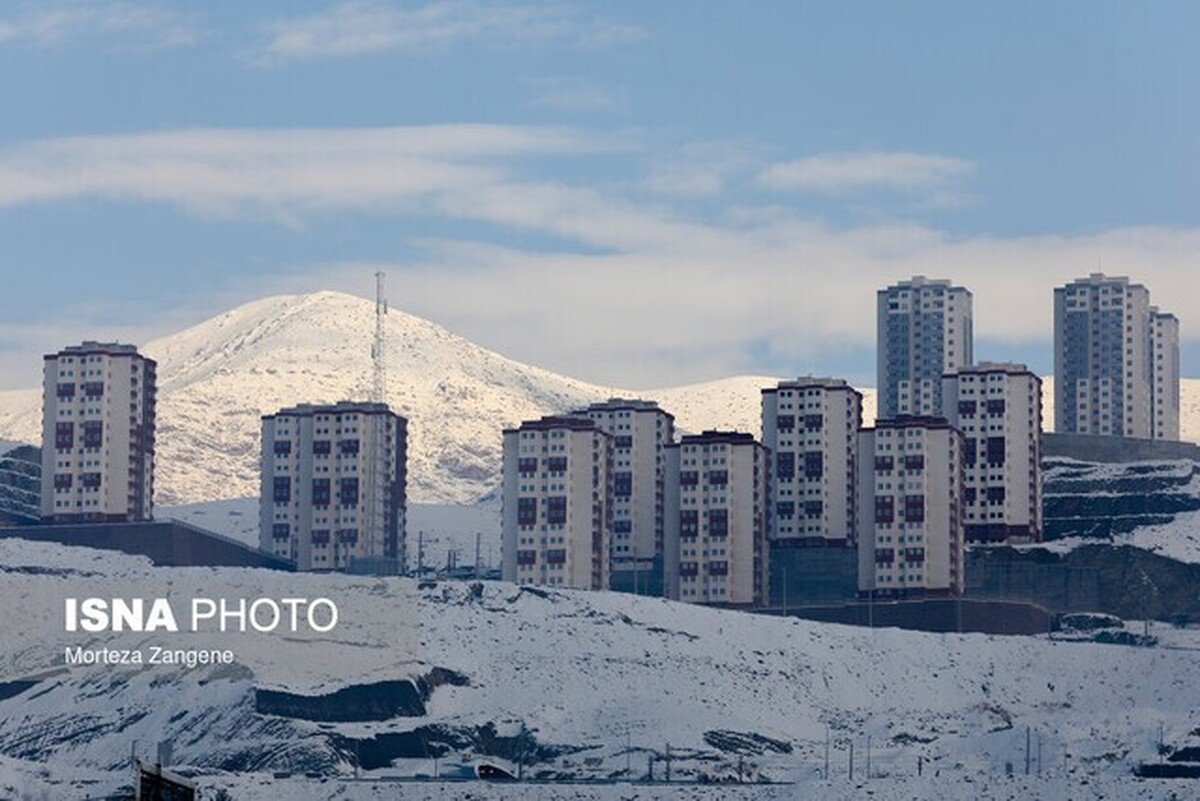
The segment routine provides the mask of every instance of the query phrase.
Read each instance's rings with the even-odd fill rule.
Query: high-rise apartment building
[[[299,570],[341,571],[395,574],[404,571],[406,557],[407,421],[382,403],[345,401],[330,405],[302,404],[262,417],[262,454],[260,520],[260,548],[295,562]]]
[[[964,438],[964,476],[963,497],[965,538],[967,542],[1036,542],[1042,539],[1041,442],[1041,379],[1022,364],[984,362],[947,375],[943,379],[943,399],[950,423],[961,430]]]
[[[1173,314],[1159,311],[1158,307],[1150,307],[1150,357],[1152,390],[1152,438],[1165,440],[1178,441],[1180,437],[1180,392],[1179,319]]]
[[[600,590],[609,588],[613,438],[588,416],[549,417],[523,422],[519,428],[503,431],[502,577],[508,582]]]
[[[1095,274],[1054,289],[1055,347],[1055,431],[1062,433],[1077,433],[1152,439],[1178,439],[1179,384],[1178,379],[1179,320],[1150,306],[1150,293],[1144,285],[1131,283],[1127,277]]]
[[[900,415],[925,416],[943,414],[941,399],[941,376],[973,362],[973,322],[972,295],[967,289],[954,286],[947,280],[933,280],[918,276],[877,292],[877,371],[878,417],[891,418]]]
[[[770,468],[766,449],[748,433],[710,431],[683,437],[679,443],[668,446],[666,552],[667,590],[669,597],[687,602],[728,606],[757,606],[766,603],[769,562],[767,511]]]
[[[770,569],[769,602],[773,605],[844,600],[855,589],[853,549],[857,539],[857,433],[862,423],[862,394],[840,379],[804,377],[762,389],[762,438],[772,464],[769,510]]]
[[[664,487],[666,472],[665,448],[674,441],[674,417],[651,401],[614,398],[574,412],[573,416],[590,418],[612,438],[613,464],[611,510],[612,524],[611,550],[611,589],[651,595],[663,595]]]
[[[859,592],[880,597],[913,597],[962,593],[964,569],[963,492],[963,435],[945,419],[928,417],[900,417],[877,420],[874,428],[863,429],[859,435]]]
[[[862,422],[862,394],[840,379],[804,377],[762,389],[762,420],[763,442],[774,460],[770,489],[771,513],[770,536],[773,548],[782,545],[827,547],[853,545],[856,529],[856,499],[855,495],[857,434]]]
[[[125,522],[152,520],[155,437],[156,362],[139,354],[133,345],[89,341],[44,356],[42,478],[41,516],[45,522]]]

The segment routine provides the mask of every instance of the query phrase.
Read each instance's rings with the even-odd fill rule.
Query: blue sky
[[[975,293],[978,358],[1016,358],[1050,371],[1051,288],[1099,268],[1147,283],[1154,301],[1182,317],[1185,375],[1200,375],[1190,322],[1200,317],[1192,276],[1200,259],[1200,58],[1192,42],[1200,17],[1196,3],[954,3],[648,2],[558,3],[419,2],[143,4],[0,2],[0,389],[35,385],[42,351],[88,336],[144,342],[261,295],[335,288],[369,295],[374,269],[386,269],[393,306],[434,320],[506,355],[597,382],[643,388],[746,372],[834,374],[873,383],[874,288],[916,273],[952,278]]]

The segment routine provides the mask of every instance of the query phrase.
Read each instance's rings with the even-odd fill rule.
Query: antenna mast
[[[384,283],[385,273],[378,270],[375,274],[376,280],[376,319],[374,339],[372,347],[373,375],[373,382],[371,398],[372,402],[386,403],[385,319],[387,312],[387,302],[384,295]]]

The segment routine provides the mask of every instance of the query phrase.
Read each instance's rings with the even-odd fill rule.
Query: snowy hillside
[[[432,755],[448,763],[526,754],[527,774],[589,778],[642,776],[654,757],[660,779],[669,752],[675,779],[732,777],[740,767],[750,777],[797,782],[801,787],[749,796],[588,790],[586,798],[835,798],[862,795],[846,777],[848,743],[856,744],[860,782],[871,737],[874,797],[1059,797],[1063,788],[1087,784],[1106,797],[1132,797],[1140,786],[1129,773],[1136,762],[1155,759],[1160,726],[1167,746],[1195,745],[1198,633],[1155,627],[1164,645],[1148,649],[1093,643],[860,629],[756,616],[617,594],[525,589],[502,583],[439,585],[419,591],[412,580],[287,574],[241,569],[156,569],[131,556],[0,540],[5,604],[32,610],[32,617],[0,616],[0,636],[10,645],[0,660],[0,780],[36,776],[41,764],[115,782],[134,742],[173,741],[176,765],[242,774],[206,780],[239,788],[238,798],[375,798],[377,790],[285,781],[271,789],[273,772],[348,777],[357,758],[367,777],[433,772]],[[229,647],[238,653],[234,667],[63,667],[62,648],[71,642],[49,597],[120,594],[133,585],[141,595],[256,597],[328,596],[343,604],[345,625],[317,639],[268,636],[97,634],[90,646],[140,647],[159,638],[169,647]],[[1041,739],[1044,778],[1005,779],[1005,763],[1021,764],[1027,726]],[[819,780],[827,734],[833,743],[833,780]],[[516,788],[470,798],[532,798],[533,788]],[[397,686],[424,677],[423,691],[391,699]],[[419,620],[419,645],[396,629],[406,620]],[[973,784],[1008,792],[984,796],[969,790]]]
[[[374,327],[374,302],[334,291],[272,297],[249,303],[177,334],[144,344],[143,351],[160,363],[156,503],[165,506],[257,495],[260,416],[300,402],[326,402],[365,397],[371,382],[371,343]],[[760,432],[760,390],[779,379],[766,376],[738,376],[690,386],[635,391],[594,385],[510,360],[476,345],[428,321],[394,310],[387,316],[389,404],[410,420],[410,500],[432,503],[471,503],[493,492],[499,484],[501,429],[526,419],[564,411],[615,395],[654,399],[675,415],[679,429],[695,432],[714,427]],[[37,444],[40,440],[40,393],[34,390],[0,392],[0,438]],[[1183,381],[1184,438],[1200,438],[1200,380]],[[874,420],[875,392],[864,390],[864,421]],[[1046,422],[1051,423],[1052,382],[1046,381]]]

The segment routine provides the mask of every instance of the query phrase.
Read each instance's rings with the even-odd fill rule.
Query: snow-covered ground
[[[38,678],[39,684],[0,703],[0,787],[43,781],[52,797],[73,796],[64,783],[90,777],[117,784],[132,742],[173,741],[176,765],[216,768],[224,759],[257,766],[239,776],[212,774],[201,782],[227,788],[234,798],[793,798],[797,797],[1162,798],[1192,789],[1189,783],[1141,782],[1130,774],[1135,763],[1155,759],[1160,727],[1168,745],[1197,744],[1200,631],[1154,627],[1163,644],[1146,648],[1029,638],[871,630],[723,611],[619,594],[526,589],[487,581],[477,594],[468,584],[444,583],[420,590],[412,580],[287,574],[245,569],[162,569],[121,554],[0,540],[0,585],[6,607],[23,612],[0,617],[0,682]],[[238,652],[236,668],[64,667],[56,654],[72,636],[61,631],[61,597],[133,591],[143,596],[327,596],[344,605],[346,625],[321,638],[190,635],[189,645],[226,645]],[[330,739],[401,735],[427,725],[470,730],[490,724],[510,733],[522,725],[539,745],[559,749],[525,770],[597,777],[641,776],[651,757],[671,753],[674,779],[746,775],[799,784],[781,788],[509,787],[348,784],[353,760]],[[255,711],[254,687],[313,693],[425,674],[436,666],[460,673],[466,682],[433,689],[424,715],[369,722],[312,722]],[[1007,778],[1007,763],[1022,774],[1026,728],[1041,748],[1043,776]],[[368,779],[430,771],[429,760],[401,759],[389,767],[364,772]],[[303,772],[306,764],[320,764],[329,781],[271,778],[275,771]],[[395,627],[406,619],[418,625],[415,657]],[[820,780],[827,736],[831,742],[832,781]],[[152,636],[125,633],[110,636],[125,644]],[[847,777],[851,741],[859,779]],[[873,780],[864,782],[869,737]],[[470,761],[476,754],[459,752],[442,761]]]
[[[1044,475],[1049,500],[1056,494],[1080,495],[1095,498],[1118,497],[1124,494],[1149,494],[1144,490],[1132,490],[1128,487],[1139,482],[1156,481],[1164,485],[1154,492],[1164,497],[1177,494],[1200,499],[1200,472],[1191,460],[1175,460],[1112,464],[1085,463],[1067,459],[1055,459]],[[1147,523],[1103,541],[1118,545],[1131,545],[1181,562],[1200,563],[1200,510],[1175,512],[1170,523]],[[1096,544],[1096,538],[1070,536],[1032,546],[1062,553],[1083,545]]]

